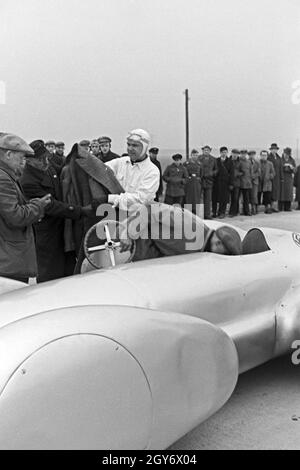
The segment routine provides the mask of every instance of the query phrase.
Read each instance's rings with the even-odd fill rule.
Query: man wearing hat
[[[296,171],[296,165],[295,161],[292,157],[292,149],[288,147],[284,149],[282,160],[282,178],[280,196],[279,206],[279,210],[291,211],[291,204],[293,200],[294,175]]]
[[[150,159],[154,165],[158,168],[160,175],[160,181],[158,190],[156,194],[155,201],[158,202],[160,197],[163,193],[163,187],[162,172],[161,165],[157,157],[159,152],[159,149],[156,147],[150,148],[149,153],[149,155]]]
[[[230,202],[229,217],[236,217],[239,213],[240,185],[240,181],[242,174],[241,170],[240,157],[240,151],[237,149],[232,149],[230,159],[233,165],[233,177],[232,184],[230,187],[231,194],[230,197]]]
[[[100,149],[100,145],[98,141],[98,139],[94,139],[91,141],[90,148],[92,155],[93,155],[98,158],[101,159]]]
[[[279,207],[280,193],[283,176],[282,160],[278,153],[279,149],[278,145],[276,143],[272,143],[270,147],[270,152],[268,158],[269,161],[272,162],[275,173],[275,176],[272,182],[272,192],[271,197],[272,201],[271,208],[272,212],[278,212]]]
[[[272,182],[274,178],[275,173],[274,168],[272,162],[268,160],[268,153],[265,149],[260,152],[260,168],[259,187],[258,200],[261,204],[261,199],[264,206],[265,204],[265,214],[272,214],[271,204],[272,186]]]
[[[256,158],[256,151],[252,150],[250,151],[249,152],[249,160],[252,166],[252,186],[250,195],[251,211],[252,215],[256,215],[258,210],[258,192],[260,173],[260,164],[258,160]]]
[[[50,140],[45,143],[46,148],[51,155],[53,155],[55,153],[56,145],[54,141],[52,140]]]
[[[186,169],[188,174],[188,177],[185,188],[185,204],[190,206],[193,213],[195,214],[199,213],[199,208],[201,203],[202,183],[202,168],[199,162],[199,151],[196,149],[192,149],[189,160],[184,163]]]
[[[165,200],[165,204],[173,205],[174,204],[178,204],[183,207],[184,202],[185,190],[185,186],[188,179],[188,173],[185,167],[181,162],[182,158],[182,154],[176,154],[172,156],[173,163],[168,166],[165,170],[163,174],[163,180],[167,183]]]
[[[228,158],[228,148],[224,146],[220,148],[220,156],[217,160],[218,172],[215,178],[213,189],[212,204],[213,213],[213,217],[225,218],[227,205],[229,203],[230,195],[230,188],[233,184],[233,165],[232,160]]]
[[[215,178],[218,172],[217,163],[215,158],[211,154],[212,149],[209,145],[205,145],[207,146],[202,147],[203,154],[199,157],[199,161],[202,167],[203,173],[202,185],[203,187],[204,216],[204,218],[210,221],[211,217],[212,191]]]
[[[241,193],[243,197],[243,214],[246,216],[251,216],[250,203],[251,192],[252,186],[252,164],[250,163],[247,149],[242,149],[240,155],[240,168],[241,172],[240,183],[240,187]]]
[[[35,277],[37,273],[37,267],[34,235],[32,225],[43,218],[45,209],[51,202],[50,196],[46,190],[42,197],[33,198],[28,202],[22,189],[17,180],[24,168],[26,155],[34,155],[32,148],[22,139],[16,135],[5,133],[0,134],[0,276],[6,277],[28,283],[29,277]]]
[[[65,147],[65,146],[64,142],[60,141],[55,144],[56,148],[56,150],[54,154],[49,155],[49,164],[53,166],[59,176],[65,163],[64,151]]]
[[[110,161],[120,157],[119,155],[111,151],[111,143],[112,141],[110,137],[105,136],[101,136],[98,140],[100,147],[100,157],[103,162],[106,163]]]
[[[79,146],[82,147],[85,151],[89,152],[90,150],[90,141],[86,139],[84,139],[79,142]]]
[[[91,207],[82,207],[62,202],[62,193],[59,178],[57,173],[52,165],[48,165],[48,159],[50,155],[42,140],[35,140],[30,145],[35,154],[27,157],[25,168],[20,181],[27,199],[41,197],[47,194],[51,194],[51,202],[45,210],[45,215],[43,219],[35,222],[36,245],[38,272],[37,282],[43,282],[63,277],[65,272],[64,233],[64,219],[78,220],[84,216],[88,216],[93,214]]]

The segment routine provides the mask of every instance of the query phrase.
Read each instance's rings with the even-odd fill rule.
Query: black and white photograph
[[[98,465],[199,465],[201,450],[300,450],[300,0],[0,0],[0,451],[96,451]]]

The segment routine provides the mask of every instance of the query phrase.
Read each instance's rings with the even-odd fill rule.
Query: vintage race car
[[[0,341],[1,357],[0,380],[0,449],[164,449],[218,410],[229,398],[235,387],[238,375],[275,357],[290,352],[293,341],[300,338],[300,234],[268,228],[259,232],[259,243],[255,243],[243,230],[237,229],[244,240],[244,254],[240,256],[226,256],[203,252],[124,264],[5,293],[0,297]],[[107,240],[106,251],[115,249],[113,240]],[[209,228],[215,229],[222,224],[209,220]]]

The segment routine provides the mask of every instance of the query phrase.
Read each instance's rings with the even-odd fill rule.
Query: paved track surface
[[[256,449],[300,449],[300,367],[292,364],[290,355],[270,362],[241,375],[236,388],[231,398],[219,412],[185,436],[172,446],[171,449],[179,450]],[[224,224],[229,223],[247,229],[261,226],[291,230],[300,232],[300,211],[289,212],[269,215],[261,214],[251,217],[240,217],[223,219]],[[300,265],[300,251],[299,253],[299,267]]]

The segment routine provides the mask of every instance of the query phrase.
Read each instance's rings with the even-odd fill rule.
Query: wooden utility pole
[[[185,112],[186,130],[186,158],[188,161],[189,157],[189,92],[187,88],[185,91]]]

